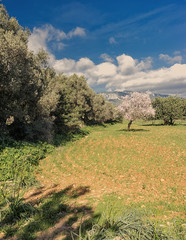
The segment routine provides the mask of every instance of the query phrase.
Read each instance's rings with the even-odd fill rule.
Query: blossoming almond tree
[[[131,123],[137,119],[146,119],[151,116],[153,116],[155,115],[155,111],[152,107],[151,100],[148,92],[144,93],[133,92],[129,97],[128,95],[124,97],[122,102],[118,107],[118,109],[122,114],[125,119],[129,120],[128,126],[128,130],[130,131]]]

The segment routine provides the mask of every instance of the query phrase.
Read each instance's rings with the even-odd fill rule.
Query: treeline
[[[54,133],[62,133],[70,131],[74,131],[86,124],[104,123],[110,121],[115,121],[117,118],[117,114],[112,104],[105,101],[104,97],[95,93],[88,85],[84,76],[80,76],[75,75],[68,77],[62,74],[57,74],[54,69],[50,67],[47,61],[47,54],[42,49],[37,55],[28,49],[28,39],[30,32],[28,29],[24,30],[18,23],[16,19],[12,17],[10,18],[3,4],[0,4],[0,129],[1,133],[7,134],[12,137],[19,140],[43,140],[48,142],[52,141]]]

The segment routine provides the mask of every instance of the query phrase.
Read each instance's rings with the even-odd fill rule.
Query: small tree
[[[118,109],[122,114],[125,119],[129,120],[128,127],[128,131],[130,131],[130,128],[133,121],[137,119],[146,119],[151,116],[153,116],[155,115],[155,111],[152,107],[151,100],[149,94],[150,93],[143,93],[133,92],[129,97],[128,95],[124,97],[122,102],[121,105],[119,105]]]

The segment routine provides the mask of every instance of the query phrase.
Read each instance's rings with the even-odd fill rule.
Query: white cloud
[[[100,58],[107,62],[112,62],[115,60],[108,55],[108,54],[104,53],[100,55]]]
[[[60,50],[62,49],[67,45],[65,44],[61,41],[65,39],[67,40],[77,36],[82,37],[86,36],[86,34],[85,29],[78,27],[66,33],[65,32],[55,28],[51,25],[45,25],[40,28],[38,28],[34,27],[33,31],[29,38],[28,46],[30,50],[34,51],[34,53],[36,53],[42,48],[49,53],[49,57],[51,55],[50,51],[48,47],[48,43],[52,41],[56,44],[52,44],[56,47],[53,48]]]
[[[64,59],[56,60],[55,56],[51,53],[48,47],[48,43],[50,42],[55,45],[55,49],[62,49],[66,46],[63,41],[79,36],[79,37],[83,37],[87,34],[84,29],[78,27],[66,33],[58,29],[56,29],[51,25],[46,25],[41,28],[34,28],[29,40],[28,47],[36,53],[42,48],[48,52],[50,58],[49,61],[50,65],[58,72],[62,72],[68,75],[75,73],[79,75],[85,75],[88,83],[91,87],[96,88],[100,85],[108,90],[113,90],[122,91],[124,90],[141,91],[149,90],[161,93],[180,94],[185,97],[186,87],[186,64],[181,64],[182,58],[179,52],[175,52],[173,58],[166,54],[160,54],[159,58],[172,65],[169,67],[152,70],[152,63],[153,59],[149,57],[141,60],[135,59],[125,54],[116,57],[116,59],[111,58],[108,54],[104,53],[99,56],[103,59],[103,63],[97,65],[88,58],[81,58],[77,61],[65,58]],[[116,43],[115,39],[113,37],[109,39],[111,44]]]
[[[152,63],[153,61],[152,57],[146,57],[148,58],[144,58],[144,60],[140,61],[137,65],[137,67],[138,71],[142,70],[146,70],[151,68],[152,67]]]
[[[63,72],[69,75],[68,73],[75,72],[76,70],[75,65],[76,67],[76,63],[75,60],[64,58],[65,59],[57,60],[56,60],[53,66],[56,71],[59,72]]]
[[[128,75],[133,74],[136,70],[137,60],[135,60],[130,56],[128,56],[124,54],[120,55],[122,56],[119,56],[116,58],[118,62],[118,69],[120,73],[126,75],[124,74]]]
[[[76,69],[80,71],[84,71],[92,69],[94,67],[94,63],[88,58],[83,58],[79,59],[79,60],[76,64]]]
[[[144,91],[149,90],[161,93],[180,94],[184,97],[186,90],[186,64],[175,64],[168,68],[161,68],[154,70],[151,69],[152,60],[151,56],[140,61],[136,59],[134,59],[130,56],[123,54],[116,58],[118,64],[114,64],[108,61],[104,61],[103,63],[97,65],[92,61],[88,58],[82,58],[77,61],[70,59],[66,59],[56,60],[53,66],[58,72],[62,72],[68,75],[75,73],[79,75],[84,74],[86,78],[89,85],[94,88],[104,84],[107,90],[118,91],[128,90],[137,91]]]
[[[163,60],[169,64],[180,63],[182,62],[182,56],[178,56],[170,57],[169,55],[165,54],[160,54],[159,57],[159,59]],[[176,53],[178,53],[177,51]]]
[[[76,27],[76,28],[70,31],[67,35],[70,39],[71,38],[75,36],[79,36],[82,37],[86,36],[86,34],[85,29],[78,27]]]
[[[116,58],[118,62],[118,69],[120,72],[121,73],[125,75],[130,75],[142,70],[145,70],[151,68],[152,58],[150,57],[147,58],[142,61],[139,62],[138,60],[134,59],[130,56],[123,54]]]
[[[36,53],[42,48],[46,51],[48,51],[47,42],[49,42],[53,40],[58,42],[66,38],[68,38],[67,37],[66,33],[57,29],[56,29],[51,25],[44,25],[42,28],[38,28],[34,27],[33,31],[29,38],[28,47]]]
[[[102,63],[96,66],[94,70],[97,76],[100,77],[114,77],[112,76],[116,75],[117,71],[117,67],[113,64],[109,62],[105,62],[103,63]]]
[[[38,52],[42,47],[45,50],[47,50],[46,40],[48,35],[48,31],[44,31],[40,29],[34,28],[32,33],[29,38],[28,47],[29,49],[35,51],[33,52]]]
[[[109,43],[112,44],[117,44],[117,43],[114,37],[110,37],[109,39]]]

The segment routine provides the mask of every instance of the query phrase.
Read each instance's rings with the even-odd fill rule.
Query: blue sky
[[[96,91],[120,91],[124,90],[141,91],[149,90],[155,92],[170,94],[178,94],[186,97],[186,0],[109,0],[80,0],[74,1],[68,0],[34,0],[30,1],[20,0],[3,0],[2,2],[6,7],[10,16],[14,16],[23,27],[28,27],[31,31],[31,35],[29,41],[29,48],[36,52],[42,47],[48,52],[51,66],[55,68],[57,72],[63,72],[68,75],[75,72],[80,75],[84,74],[89,85]]]

